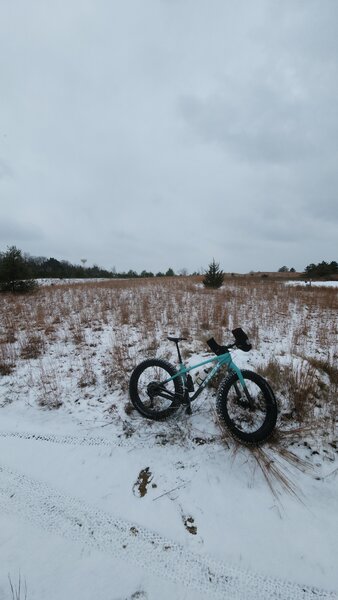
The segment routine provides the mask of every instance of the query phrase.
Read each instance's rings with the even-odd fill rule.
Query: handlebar
[[[228,346],[222,346],[217,343],[213,337],[206,341],[206,343],[209,347],[216,355],[220,355],[228,352],[229,348]]]
[[[208,340],[207,344],[212,351],[217,355],[220,355],[228,352],[230,348],[236,347],[240,349],[245,352],[247,352],[253,348],[250,342],[248,337],[242,328],[237,328],[232,331],[236,341],[232,344],[225,346],[218,344],[213,337]]]

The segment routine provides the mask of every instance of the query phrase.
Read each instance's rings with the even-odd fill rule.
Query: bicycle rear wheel
[[[177,410],[181,403],[183,394],[182,378],[178,377],[164,384],[167,379],[174,376],[177,372],[175,368],[167,361],[160,359],[148,359],[139,364],[132,373],[129,385],[129,391],[131,400],[135,408],[145,417],[155,420],[161,420],[166,418],[172,414]]]
[[[243,370],[242,374],[249,393],[251,398],[251,407],[249,401],[245,394],[237,374],[233,372],[221,382],[217,397],[217,405],[220,415],[234,436],[240,440],[247,443],[256,444],[264,442],[271,434],[274,429],[277,418],[277,404],[272,390],[269,384],[259,375],[251,371]]]

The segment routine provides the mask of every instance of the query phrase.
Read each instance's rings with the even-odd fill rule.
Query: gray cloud
[[[7,162],[8,161],[2,160],[0,157],[0,179],[8,178],[9,177],[13,177],[13,172],[10,166]]]
[[[2,243],[20,245],[31,254],[53,256],[78,262],[82,257],[107,267],[159,270],[186,267],[194,271],[215,256],[229,271],[277,268],[290,260],[297,269],[317,260],[335,260],[336,247],[338,131],[338,5],[332,0],[286,0],[282,3],[214,0],[211,4],[196,0],[139,2],[132,0],[122,3],[70,0],[66,6],[35,0],[20,6],[16,15],[9,0],[0,5],[0,67],[2,90],[0,101],[0,222]]]
[[[279,64],[270,63],[272,71],[268,70],[269,60],[266,65],[247,74],[245,78],[231,74],[211,93],[207,94],[181,96],[178,103],[179,112],[190,127],[207,143],[217,143],[230,153],[249,161],[259,161],[277,163],[286,163],[303,162],[312,158],[324,159],[337,151],[338,117],[338,102],[337,65],[321,63],[312,67],[310,55],[302,66],[306,76],[290,55],[281,51],[279,55]],[[313,71],[314,81],[309,81],[307,75],[308,70]]]
[[[236,90],[233,82],[229,81],[228,85],[232,90],[230,97],[225,93],[219,93],[205,99],[200,99],[188,96],[181,99],[179,105],[181,113],[186,120],[206,142],[215,142],[223,146],[230,154],[234,153],[238,157],[250,161],[281,163],[303,160],[309,155],[318,152],[318,148],[315,143],[316,138],[313,132],[309,129],[301,102],[292,101],[288,99],[283,100],[277,92],[268,88],[254,86],[243,89],[239,86]]]
[[[5,218],[0,220],[0,238],[1,246],[6,245],[40,241],[44,239],[43,233],[35,224],[20,220],[17,221]]]

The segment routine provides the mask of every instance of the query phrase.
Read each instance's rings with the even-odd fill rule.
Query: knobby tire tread
[[[236,427],[228,413],[227,406],[228,394],[233,384],[239,380],[236,373],[232,373],[225,377],[221,383],[217,395],[217,409],[220,416],[223,420],[233,436],[241,442],[250,445],[257,445],[267,441],[274,431],[277,419],[278,412],[276,400],[272,389],[270,385],[265,379],[255,372],[243,369],[242,374],[244,378],[252,381],[258,385],[263,393],[267,406],[267,414],[261,427],[257,431],[249,432],[244,432]]]

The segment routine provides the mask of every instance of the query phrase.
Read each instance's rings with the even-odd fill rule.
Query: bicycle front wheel
[[[217,404],[218,410],[222,418],[234,436],[240,440],[247,443],[256,444],[264,442],[271,434],[274,429],[277,418],[277,404],[272,390],[268,383],[259,375],[251,371],[243,370],[242,374],[250,396],[250,402],[247,397],[236,373],[232,373],[221,382],[217,398]]]
[[[172,414],[180,406],[183,395],[182,379],[178,377],[165,383],[169,378],[174,376],[177,372],[175,368],[167,361],[160,359],[150,359],[142,362],[135,368],[131,376],[129,386],[129,391],[131,400],[135,408],[145,417],[156,420],[161,420],[166,418]]]

